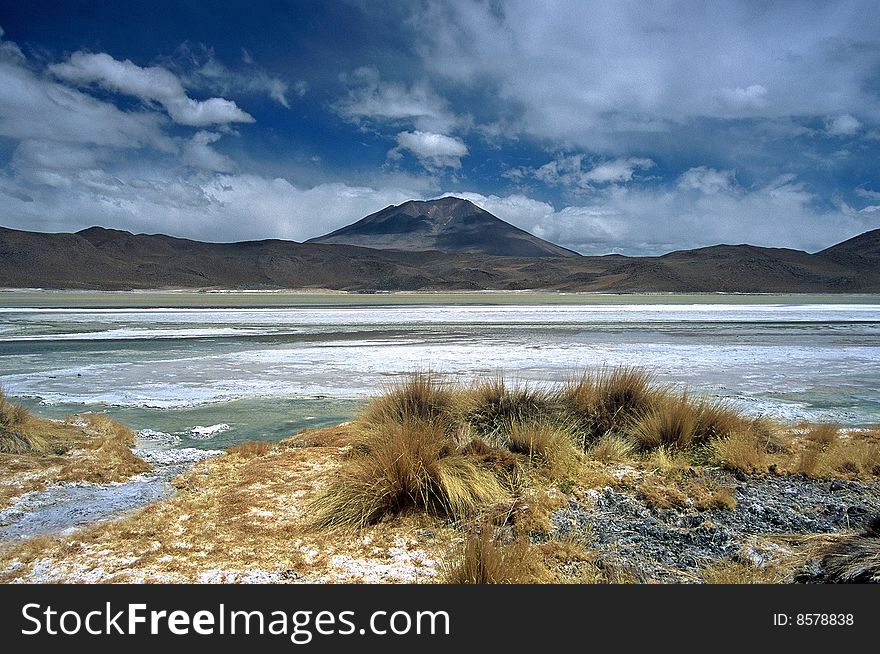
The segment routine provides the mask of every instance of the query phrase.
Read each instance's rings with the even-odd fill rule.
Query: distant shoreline
[[[445,291],[440,292],[402,291],[368,293],[320,289],[162,289],[112,290],[7,288],[0,290],[0,308],[69,308],[73,309],[154,308],[269,308],[309,306],[503,305],[577,305],[728,304],[732,305],[755,304],[830,304],[880,304],[880,294],[864,293],[741,293],[719,292],[691,293],[660,292],[620,293],[525,290]]]

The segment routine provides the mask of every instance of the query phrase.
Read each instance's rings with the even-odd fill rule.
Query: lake
[[[250,439],[278,439],[309,426],[324,426],[352,418],[366,400],[402,374],[427,369],[461,381],[500,375],[519,383],[555,385],[578,371],[605,366],[629,365],[648,368],[662,381],[683,386],[703,395],[725,398],[751,415],[769,415],[786,420],[834,421],[849,426],[880,424],[880,296],[690,295],[629,295],[498,293],[360,295],[272,293],[124,293],[18,291],[0,293],[0,383],[11,397],[46,418],[84,411],[104,411],[157,443],[211,449]]]

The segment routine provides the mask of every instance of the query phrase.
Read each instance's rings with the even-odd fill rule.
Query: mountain
[[[425,251],[434,250],[449,253],[468,253],[498,256],[535,257],[578,257],[576,253],[541,239],[502,220],[467,200],[452,197],[426,201],[408,201],[400,205],[391,205],[356,222],[326,235],[310,239],[309,243],[341,244],[387,250]]]
[[[262,289],[295,288],[336,289],[360,292],[390,291],[497,290],[535,289],[565,291],[632,292],[833,292],[880,293],[880,230],[875,230],[814,254],[796,250],[738,245],[724,245],[674,252],[657,257],[600,256],[488,256],[484,253],[392,250],[382,250],[349,245],[268,240],[233,243],[208,243],[160,235],[133,234],[123,231],[93,227],[74,234],[50,234],[0,228],[0,288],[104,289],[198,288]]]

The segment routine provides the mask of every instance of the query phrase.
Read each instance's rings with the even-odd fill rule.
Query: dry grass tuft
[[[569,431],[551,424],[529,422],[527,423],[515,423],[511,425],[507,442],[508,449],[512,452],[527,455],[531,463],[541,468],[550,478],[557,479],[575,474],[581,459],[573,434]]]
[[[40,454],[48,451],[48,444],[47,440],[31,428],[33,421],[29,412],[24,408],[9,401],[4,392],[0,388],[0,453],[13,454]]]
[[[631,456],[635,449],[635,445],[633,441],[626,437],[614,434],[609,434],[599,439],[588,451],[587,454],[588,459],[609,463],[625,461]]]
[[[501,378],[482,380],[464,391],[458,398],[460,413],[464,421],[473,432],[493,444],[503,444],[512,425],[530,423],[542,423],[552,419],[554,408],[551,398],[544,390],[530,387],[526,385],[508,387]]]
[[[133,454],[131,449],[135,444],[135,433],[130,429],[114,421],[105,415],[88,413],[81,416],[86,424],[86,430],[92,437],[80,455],[73,458],[57,473],[56,481],[82,481],[96,483],[105,483],[125,481],[134,475],[149,472],[153,467]]]
[[[504,490],[493,472],[473,458],[459,452],[441,425],[419,422],[401,424],[387,424],[374,429],[363,436],[353,454],[339,471],[337,478],[313,504],[316,526],[342,526],[362,528],[390,515],[398,514],[408,509],[416,509],[458,520],[473,513],[478,507],[500,500],[504,495]]]
[[[447,421],[453,404],[453,394],[441,381],[437,376],[429,372],[417,372],[407,376],[404,380],[393,383],[386,390],[384,394],[372,400],[363,412],[363,419],[370,425],[382,425],[388,423],[395,423],[399,424],[421,422]]]
[[[585,446],[610,433],[619,433],[625,431],[636,417],[646,412],[653,403],[658,392],[654,385],[652,376],[647,372],[633,367],[619,367],[611,369],[603,369],[594,373],[584,373],[578,378],[570,380],[563,387],[559,395],[560,402],[567,412],[578,421],[579,428],[585,433]]]
[[[731,434],[723,438],[718,438],[710,442],[714,461],[726,469],[737,471],[747,474],[766,472],[767,468],[767,459],[762,435],[751,430]]]
[[[769,584],[785,583],[788,579],[788,573],[780,567],[774,566],[760,567],[749,563],[727,559],[712,563],[700,570],[700,578],[705,584],[740,585]]]
[[[880,583],[880,515],[878,515],[864,532],[839,538],[820,549],[821,563],[828,583]]]
[[[526,539],[517,539],[510,543],[497,542],[492,536],[490,529],[484,529],[478,534],[471,534],[447,564],[444,581],[450,584],[518,584],[539,583],[548,581],[550,576],[540,557]]]

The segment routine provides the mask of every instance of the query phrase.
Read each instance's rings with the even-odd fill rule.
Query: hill
[[[411,251],[426,251],[433,250],[449,253],[465,253],[523,257],[577,257],[577,253],[541,239],[502,220],[467,200],[452,197],[426,201],[409,201],[397,206],[393,205],[369,215],[354,223],[326,235],[310,239],[309,243],[323,243],[342,244],[381,249],[391,249]]]
[[[93,227],[74,234],[49,234],[0,228],[0,287],[116,290],[162,288],[228,288],[233,289],[322,288],[352,291],[539,290],[622,292],[880,292],[880,268],[877,264],[878,231],[870,232],[818,253],[743,245],[723,245],[670,253],[659,257],[587,256],[489,256],[483,253],[383,250],[348,245],[271,240],[230,243],[208,243],[160,235],[145,235]]]

